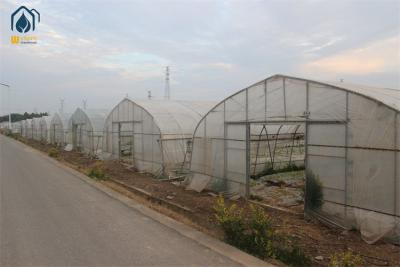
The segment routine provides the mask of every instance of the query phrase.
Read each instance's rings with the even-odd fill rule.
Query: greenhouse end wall
[[[316,175],[322,183],[323,205],[318,210],[305,206],[306,213],[323,218],[328,221],[349,228],[355,226],[361,230],[364,239],[371,243],[386,235],[399,239],[400,192],[399,171],[399,124],[398,111],[400,95],[398,90],[375,91],[369,88],[355,90],[353,86],[340,85],[341,87],[324,83],[280,75],[276,75],[249,87],[224,100],[207,114],[198,125],[194,135],[191,168],[193,174],[192,183],[207,184],[208,188],[230,194],[235,193],[249,196],[250,166],[250,126],[259,123],[270,124],[305,123],[305,158],[306,170]],[[385,94],[388,99],[376,99]]]
[[[50,122],[49,137],[49,143],[54,144],[59,146],[63,146],[68,143],[71,143],[72,141],[67,140],[68,132],[68,123],[70,116],[71,115],[60,113],[55,113],[52,118]]]
[[[145,110],[129,99],[125,98],[110,113],[106,120],[104,130],[105,136],[103,142],[104,153],[110,153],[110,158],[115,159],[121,159],[120,151],[122,146],[126,146],[129,151],[126,156],[127,163],[134,165],[140,171],[151,173],[158,175],[162,173],[163,169],[162,151],[160,142],[161,138],[161,134],[159,128],[155,124],[152,116]]]
[[[108,110],[84,110],[77,108],[70,118],[68,122],[68,132],[67,139],[72,146],[73,149],[81,150],[87,154],[97,156],[101,155],[103,142],[102,144],[104,123]]]
[[[195,127],[202,117],[215,103],[211,102],[166,100],[132,100],[126,97],[115,107],[107,118],[105,126],[104,151],[110,154],[110,158],[118,159],[132,165],[139,170],[157,175],[175,175],[189,168],[184,162],[188,161],[187,147],[190,147]]]

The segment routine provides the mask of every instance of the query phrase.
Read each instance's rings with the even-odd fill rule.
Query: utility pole
[[[169,81],[170,83],[170,76],[169,78],[170,73],[169,70],[169,66],[166,66],[166,70],[165,85],[165,93],[164,98],[168,100],[170,99],[170,86]]]
[[[8,88],[8,95],[9,111],[9,130],[11,130],[11,106],[10,91],[10,85],[2,83],[0,83],[0,85],[4,86]]]
[[[86,110],[87,106],[87,100],[85,99],[83,99],[83,109]]]
[[[151,93],[151,90],[149,90],[148,93],[148,98],[150,101],[152,97]]]

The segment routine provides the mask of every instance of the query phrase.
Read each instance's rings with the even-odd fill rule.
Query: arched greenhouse
[[[89,154],[93,156],[97,156],[101,154],[102,149],[102,145],[103,131],[105,119],[108,114],[107,110],[94,109],[88,110],[84,110],[80,108],[77,108],[70,118],[68,122],[68,134],[67,141],[72,145],[72,149],[76,149],[84,152]]]
[[[27,119],[25,120],[24,121],[24,137],[29,139],[33,139],[34,133],[32,119]]]
[[[39,118],[38,133],[38,140],[43,142],[50,143],[50,124],[52,117],[50,116],[43,116]]]
[[[188,157],[187,148],[191,146],[191,142],[195,127],[202,117],[215,103],[205,102],[195,102],[164,100],[132,100],[126,97],[112,110],[106,120],[104,131],[105,135],[103,148],[103,152],[108,152],[111,158],[123,161],[139,170],[157,175],[170,173],[184,169],[185,157]]]
[[[63,146],[69,142],[67,142],[68,130],[68,125],[69,117],[71,117],[67,114],[61,113],[55,113],[52,117],[50,122],[49,133],[49,142],[52,144],[56,145]]]
[[[327,83],[280,75],[275,75],[248,87],[225,99],[207,113],[198,124],[194,134],[191,164],[192,176],[189,187],[208,188],[229,194],[250,195],[252,176],[263,169],[256,169],[258,164],[263,164],[268,170],[286,154],[286,163],[290,156],[296,156],[300,165],[302,154],[306,171],[306,188],[305,213],[347,228],[355,227],[361,230],[363,238],[368,242],[373,242],[386,235],[399,238],[400,234],[399,220],[400,212],[400,120],[400,91],[395,89],[378,88],[342,83]],[[311,191],[310,183],[313,179],[320,181],[323,195],[321,206],[316,207],[309,202]],[[294,151],[299,147],[303,147],[303,151]]]

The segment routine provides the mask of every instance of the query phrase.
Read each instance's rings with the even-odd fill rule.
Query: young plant
[[[350,251],[345,251],[347,252],[337,253],[335,254],[331,257],[329,265],[331,267],[353,267],[360,266],[364,263],[363,262],[360,256],[354,254]]]
[[[51,148],[50,150],[49,148],[48,154],[49,156],[55,158],[59,156],[59,151],[55,148]]]
[[[88,176],[97,180],[106,180],[106,177],[103,164],[99,162],[98,162],[91,168],[90,169],[88,173]]]
[[[216,201],[214,206],[215,216],[218,222],[222,228],[224,232],[225,239],[228,244],[235,246],[239,248],[242,248],[244,240],[244,230],[245,230],[243,218],[243,209],[238,209],[235,204],[231,205],[229,208],[225,207],[224,197],[220,196]]]

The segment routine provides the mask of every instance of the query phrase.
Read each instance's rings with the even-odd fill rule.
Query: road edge
[[[106,186],[94,180],[80,172],[48,156],[43,152],[23,143],[3,135],[6,138],[11,141],[26,147],[30,149],[30,152],[38,155],[53,164],[70,173],[74,176],[116,200],[152,219],[188,238],[232,260],[245,266],[264,266],[273,267],[274,265],[257,258],[219,240],[205,234],[185,224],[156,211]]]

